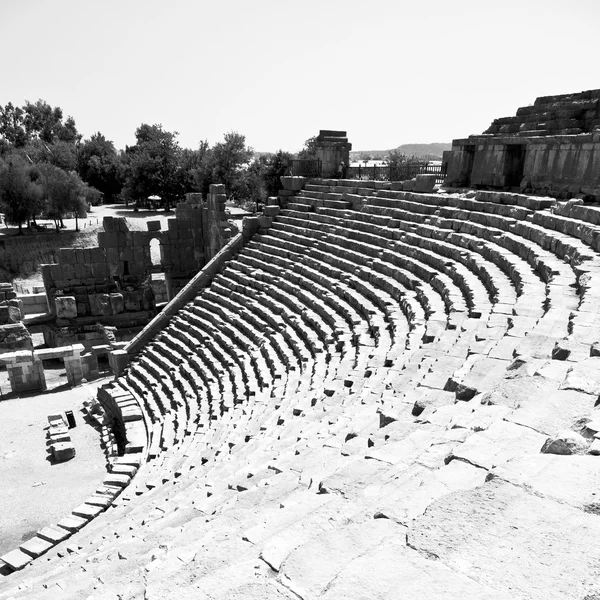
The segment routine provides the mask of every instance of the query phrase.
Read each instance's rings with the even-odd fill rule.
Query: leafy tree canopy
[[[77,165],[79,174],[84,181],[104,194],[107,199],[111,200],[121,191],[124,175],[124,166],[112,142],[106,139],[99,131],[82,143],[77,154]]]
[[[160,196],[166,209],[183,194],[181,178],[178,174],[179,162],[181,150],[176,138],[179,133],[165,131],[160,124],[151,125],[143,124],[136,130],[136,144],[126,148],[126,170],[125,189],[127,196],[138,202],[153,195]]]

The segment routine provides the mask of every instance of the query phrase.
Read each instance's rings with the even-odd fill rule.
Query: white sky
[[[600,46],[600,0],[296,0],[84,0],[0,0],[0,40],[3,60],[0,70],[0,103],[21,104],[41,98],[74,117],[79,130],[86,138],[99,130],[119,148],[134,143],[134,131],[142,123],[161,123],[169,131],[178,131],[182,146],[196,147],[200,139],[219,142],[226,131],[239,131],[257,151],[297,150],[320,129],[346,129],[355,150],[389,149],[404,143],[442,142],[484,131],[494,118],[513,115],[518,107],[533,103],[536,97],[599,88],[598,61]]]

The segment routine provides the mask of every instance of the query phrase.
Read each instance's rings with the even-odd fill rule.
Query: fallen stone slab
[[[442,561],[432,560],[408,547],[403,538],[385,540],[374,549],[357,558],[341,570],[319,598],[323,600],[373,600],[399,598],[430,600],[446,600],[450,597],[465,600],[508,600],[514,596],[496,590],[484,584],[478,583],[475,579],[446,566]]]
[[[416,464],[401,472],[391,481],[383,485],[372,491],[374,503],[374,515],[379,515],[405,525],[410,525],[413,519],[423,514],[431,503],[440,498],[458,490],[466,490],[484,484],[487,476],[487,471],[462,461],[453,460],[448,465],[433,469]]]
[[[561,389],[569,390],[577,390],[588,394],[592,394],[596,396],[600,396],[600,357],[592,357],[573,365],[567,373],[565,380],[561,385]]]
[[[545,454],[567,455],[576,454],[583,454],[588,451],[589,443],[582,435],[570,430],[566,430],[556,435],[548,437],[540,451]]]
[[[436,557],[434,564],[442,563],[456,573],[462,573],[478,583],[506,593],[512,598],[526,598],[534,600],[581,598],[598,591],[597,568],[600,557],[600,548],[596,542],[600,533],[600,520],[598,516],[546,498],[540,498],[520,487],[495,479],[475,489],[446,496],[431,505],[423,516],[416,519],[407,536],[407,543],[422,554]]]
[[[556,390],[544,394],[536,393],[526,393],[529,386],[525,385],[523,393],[519,395],[518,408],[504,418],[507,420],[520,425],[526,426],[546,435],[554,435],[564,430],[569,429],[579,422],[590,415],[594,407],[593,396],[574,390]]]
[[[316,535],[308,542],[292,551],[281,566],[280,573],[282,582],[300,598],[318,598],[345,567],[360,556],[373,550],[387,538],[403,538],[407,532],[404,527],[388,519],[372,519],[363,523],[339,528]]]
[[[548,437],[529,428],[505,421],[500,421],[492,424],[487,430],[473,434],[463,443],[457,446],[451,454],[451,458],[464,460],[474,465],[488,470],[524,454],[538,454],[547,438]]]
[[[600,472],[598,458],[590,455],[569,455],[539,454],[538,455],[517,457],[492,470],[493,475],[514,485],[530,490],[537,495],[563,503],[598,514],[600,510],[600,498],[598,492],[600,488]]]
[[[511,378],[506,378],[502,381],[492,390],[483,395],[481,401],[484,404],[493,404],[506,406],[513,409],[517,409],[527,400],[531,398],[543,398],[557,390],[560,384],[559,382],[542,376],[534,377],[527,376],[527,365],[525,362],[521,368],[512,372],[516,375]]]

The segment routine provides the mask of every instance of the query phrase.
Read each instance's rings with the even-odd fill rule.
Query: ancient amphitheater
[[[1,599],[172,600],[182,598],[238,599],[548,598],[600,599],[600,419],[596,414],[600,388],[600,209],[589,193],[570,199],[561,191],[552,197],[498,190],[437,189],[429,194],[406,190],[406,183],[321,179],[307,181],[266,208],[255,234],[235,237],[215,260],[219,269],[100,395],[123,419],[129,445],[95,496],[59,527],[50,524],[21,555],[25,566],[0,582]],[[517,129],[530,135],[578,138],[600,156],[600,130]]]

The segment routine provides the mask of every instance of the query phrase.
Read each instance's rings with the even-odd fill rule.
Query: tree
[[[280,150],[276,154],[265,157],[266,161],[265,168],[262,175],[267,196],[276,196],[281,188],[281,184],[280,177],[285,175],[289,160],[293,158],[291,153]]]
[[[317,156],[316,152],[317,138],[318,137],[314,136],[305,141],[303,149],[298,153],[297,158],[302,159],[315,159]]]
[[[105,138],[99,131],[80,145],[77,157],[77,163],[78,173],[84,181],[104,194],[105,198],[110,202],[121,190],[123,185],[124,169],[113,143]]]
[[[155,125],[142,124],[136,131],[136,145],[126,148],[126,169],[125,192],[127,197],[135,200],[138,207],[140,200],[144,200],[153,195],[159,195],[166,210],[181,197],[183,190],[181,177],[178,172],[181,149],[176,139],[178,133],[164,131],[161,124]]]
[[[8,221],[17,224],[19,228],[19,235],[23,235],[22,224],[32,218],[39,209],[42,195],[41,188],[32,176],[32,169],[19,154],[11,154],[6,161],[0,161],[0,199]]]
[[[392,167],[401,167],[405,166],[409,164],[418,164],[427,163],[427,160],[424,160],[415,155],[408,156],[408,155],[395,149],[389,151],[387,160],[388,164]]]
[[[225,185],[227,195],[236,199],[240,199],[240,187],[239,183],[242,175],[242,169],[248,165],[251,160],[254,153],[253,149],[246,146],[244,135],[232,131],[224,134],[224,141],[216,144],[212,149],[210,158],[212,165],[212,178],[214,183],[221,183]]]
[[[19,148],[25,145],[28,139],[24,124],[24,117],[25,113],[22,108],[13,106],[10,102],[4,107],[0,107],[0,136],[15,148]]]
[[[63,113],[60,107],[52,107],[46,102],[40,99],[36,103],[26,102],[23,109],[24,113],[23,122],[28,139],[39,139],[47,143],[52,143],[58,140],[74,143],[79,140],[81,136],[77,132],[74,119],[69,116],[63,124]]]
[[[207,141],[201,141],[197,149],[182,149],[180,156],[180,166],[178,173],[184,193],[189,192],[197,192],[208,193],[208,186],[212,181],[209,145]]]
[[[64,227],[63,219],[67,213],[74,213],[76,220],[76,226],[78,230],[78,223],[77,218],[84,215],[89,204],[99,192],[82,181],[75,171],[67,172],[49,163],[38,165],[41,176],[42,185],[46,202],[45,209],[48,217],[54,220],[57,232]]]

